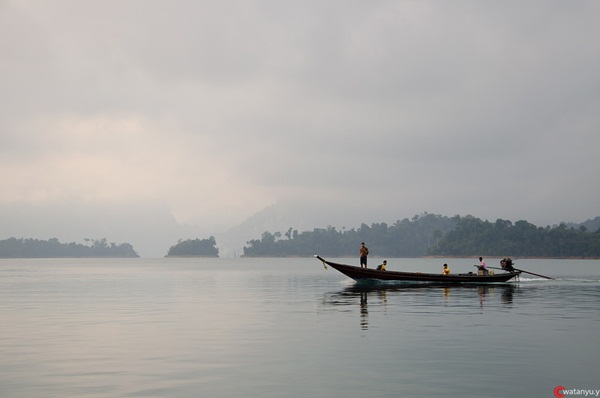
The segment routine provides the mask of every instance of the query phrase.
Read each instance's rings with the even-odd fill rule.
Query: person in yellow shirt
[[[377,270],[384,271],[386,271],[387,260],[384,260],[383,263],[377,266]]]
[[[443,270],[442,275],[445,276],[449,275],[451,271],[450,270],[450,269],[446,263],[443,266]]]

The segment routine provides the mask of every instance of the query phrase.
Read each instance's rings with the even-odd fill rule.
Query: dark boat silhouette
[[[392,282],[425,283],[452,284],[461,284],[465,283],[472,284],[501,283],[507,282],[521,274],[521,270],[517,270],[510,272],[504,272],[496,274],[480,275],[477,273],[453,274],[446,275],[430,273],[393,271],[382,271],[374,269],[364,268],[328,261],[317,255],[314,256],[326,265],[333,268],[352,279],[359,281]]]

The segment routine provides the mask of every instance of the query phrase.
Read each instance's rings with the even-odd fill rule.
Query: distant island
[[[241,257],[309,257],[315,254],[332,257],[356,257],[360,242],[366,242],[372,257],[400,258],[433,256],[438,257],[515,257],[600,259],[600,216],[580,224],[564,223],[554,226],[538,227],[524,220],[513,221],[498,219],[494,222],[477,218],[470,215],[450,217],[426,213],[409,218],[405,218],[390,225],[383,223],[363,224],[357,228],[339,230],[332,226],[300,232],[290,227],[285,233],[264,231],[261,238],[247,241]],[[0,258],[87,258],[110,257],[127,258],[140,257],[129,243],[108,243],[106,239],[97,240],[85,239],[85,244],[59,242],[56,238],[46,240],[13,238],[0,241]],[[165,257],[219,257],[219,250],[214,235],[206,239],[181,239],[169,249]]]
[[[399,220],[391,225],[380,223],[369,226],[363,223],[358,229],[338,230],[334,227],[317,228],[312,231],[299,232],[290,227],[285,233],[264,231],[261,238],[248,241],[244,249],[243,257],[307,257],[315,254],[337,257],[352,257],[358,255],[358,248],[361,242],[366,242],[372,256],[379,257],[418,257],[429,256],[462,257],[490,256],[503,257],[578,258],[600,258],[600,217],[588,221],[587,225],[569,226],[564,223],[554,227],[538,227],[524,220],[515,222],[499,219],[494,222],[485,221],[469,215],[449,217],[427,213],[408,219]]]
[[[113,243],[108,243],[106,239],[96,240],[85,239],[87,244],[67,243],[61,243],[55,238],[47,240],[16,238],[13,237],[8,239],[0,241],[0,258],[102,258],[106,257],[121,258],[135,258],[140,257],[130,244],[126,243],[119,244]]]
[[[207,239],[189,239],[184,241],[180,240],[177,244],[171,247],[165,257],[219,257],[219,253],[214,236]]]

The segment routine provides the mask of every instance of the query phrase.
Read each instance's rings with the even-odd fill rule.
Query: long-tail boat
[[[465,283],[470,284],[504,283],[514,278],[518,278],[522,271],[516,269],[509,272],[483,274],[470,272],[462,274],[450,274],[446,275],[430,273],[414,272],[407,272],[384,270],[386,271],[336,263],[324,259],[318,255],[314,256],[321,261],[325,267],[329,266],[333,268],[352,279],[359,281],[394,282],[430,283],[459,284]]]

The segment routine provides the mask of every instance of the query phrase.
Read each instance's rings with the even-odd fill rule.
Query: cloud
[[[180,222],[233,225],[265,207],[286,199],[329,208],[332,204],[353,214],[365,208],[365,217],[408,217],[426,211],[447,214],[472,214],[485,218],[521,218],[541,223],[583,220],[600,214],[597,178],[600,167],[598,160],[599,57],[597,16],[600,8],[595,2],[480,3],[313,1],[295,3],[227,1],[222,2],[60,1],[50,3],[10,1],[0,4],[0,86],[0,180],[3,185],[0,203],[74,201],[88,202],[167,203]]]

